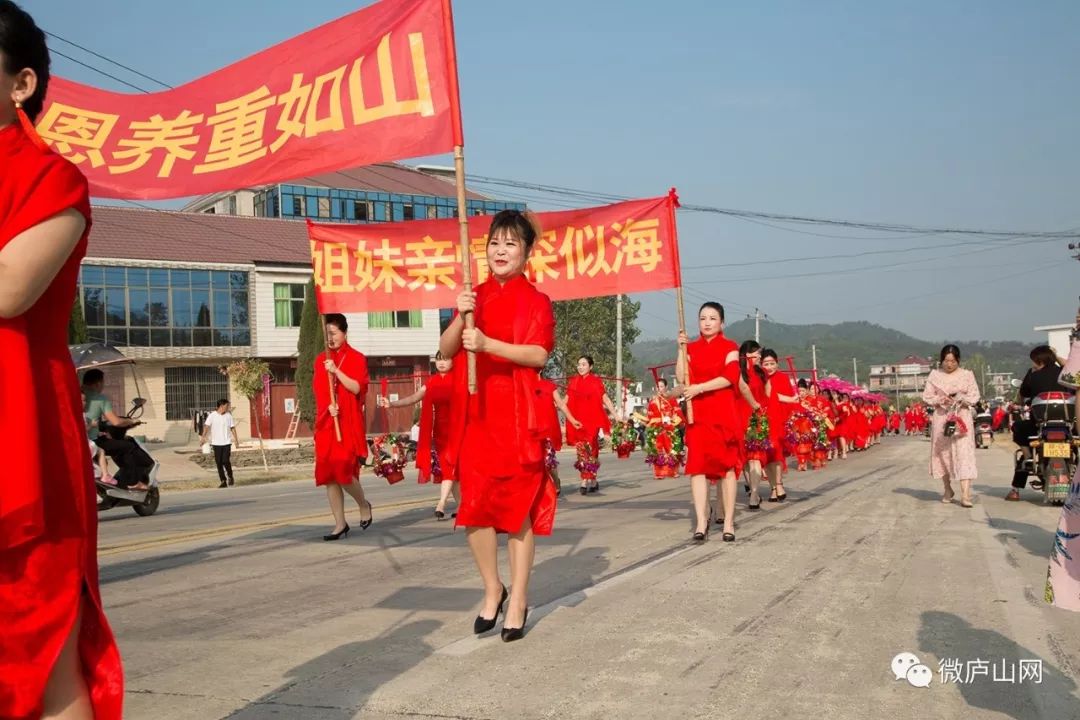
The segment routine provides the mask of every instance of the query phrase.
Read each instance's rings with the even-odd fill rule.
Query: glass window
[[[146,269],[138,268],[127,268],[127,283],[128,287],[143,287],[147,285],[148,274]]]
[[[172,345],[171,335],[171,331],[167,329],[152,329],[150,332],[151,346],[158,347],[167,347]]]
[[[211,326],[210,290],[192,290],[192,314],[195,327],[208,328]]]
[[[369,221],[370,217],[370,203],[362,200],[356,200],[353,204],[355,220],[360,221]]]
[[[231,313],[230,304],[230,294],[226,291],[215,290],[213,294],[213,327],[226,328],[230,326]]]
[[[105,341],[110,344],[120,346],[128,346],[127,330],[123,328],[107,328]]]
[[[105,279],[105,284],[109,285],[122,287],[126,285],[126,275],[125,268],[119,267],[110,267],[104,269]]]
[[[170,270],[170,283],[173,288],[190,288],[190,271],[186,270]]]
[[[415,219],[415,210],[413,204],[404,204],[402,207],[403,220],[409,221]]]
[[[212,271],[212,277],[211,286],[216,290],[220,289],[226,291],[229,287],[229,281],[230,273],[223,271]]]
[[[317,200],[317,209],[319,218],[330,218],[330,197],[319,197]]]
[[[433,205],[428,205],[426,215],[428,219],[435,219],[437,216],[437,206]]]
[[[85,285],[104,285],[104,274],[103,269],[99,266],[86,265],[82,267],[80,280]]]
[[[292,201],[292,215],[304,216],[304,208],[303,197],[299,196],[293,196]]]
[[[129,346],[138,347],[145,347],[150,345],[150,340],[149,336],[150,332],[148,329],[131,329],[129,332]]]
[[[143,289],[130,289],[129,294],[130,307],[129,322],[130,326],[145,327],[149,325],[149,294],[147,290]]]
[[[156,287],[167,287],[170,282],[170,274],[168,270],[162,269],[152,269],[148,271],[150,285]]]
[[[208,289],[210,286],[210,271],[191,271],[190,275],[191,279],[191,287],[194,289]]]
[[[189,290],[179,290],[174,288],[172,291],[171,300],[172,325],[175,327],[191,327],[193,318],[192,317],[191,294]]]
[[[192,344],[195,346],[210,346],[212,337],[210,329],[205,328],[203,329],[195,329],[192,334],[193,338]]]
[[[105,303],[106,315],[106,325],[118,327],[127,326],[126,289],[110,287],[106,289],[106,299]]]
[[[275,327],[299,327],[302,313],[306,288],[305,284],[285,283],[274,283],[275,316]]]
[[[84,308],[84,313],[87,325],[103,326],[105,322],[104,318],[105,314],[104,305],[104,289],[99,287],[89,287],[85,289],[83,304]]]
[[[164,288],[154,288],[149,291],[149,305],[150,325],[157,327],[164,327],[169,325],[169,291]]]
[[[233,195],[228,197],[228,210],[229,214],[233,215],[237,215],[237,199],[235,195]]]
[[[173,341],[173,346],[179,347],[184,346],[191,346],[191,329],[174,329],[172,333]]]
[[[368,314],[368,325],[370,329],[415,328],[422,328],[422,312],[417,310],[374,312]]]

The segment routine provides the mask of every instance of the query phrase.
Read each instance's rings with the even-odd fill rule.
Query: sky
[[[686,204],[932,228],[975,228],[999,232],[1080,230],[1079,64],[1080,3],[1064,0],[1017,3],[1004,0],[910,0],[906,2],[629,0],[456,0],[455,15],[468,173],[636,197],[656,197],[674,185]],[[1033,326],[1071,322],[1075,315],[1080,267],[1063,241],[1021,241],[963,246],[955,234],[914,236],[757,222],[715,214],[680,211],[678,219],[688,309],[709,298],[725,303],[730,321],[759,309],[776,321],[792,324],[867,320],[926,339],[1038,340]],[[22,0],[42,28],[172,85],[190,80],[368,4],[358,0],[136,2],[132,0]],[[642,337],[674,337],[675,296],[666,291],[640,296]],[[62,57],[54,57],[54,74],[116,91],[124,87]],[[52,40],[53,47],[131,80],[144,82]],[[536,210],[552,206],[529,196]],[[902,253],[855,256],[885,249]]]

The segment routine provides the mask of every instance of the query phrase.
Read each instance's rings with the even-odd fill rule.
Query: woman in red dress
[[[737,475],[741,474],[743,431],[736,403],[740,379],[738,346],[723,335],[724,309],[719,303],[706,302],[699,311],[699,338],[691,343],[685,333],[680,333],[676,375],[688,404],[688,415],[693,415],[686,434],[687,453],[686,472],[690,475],[696,522],[693,538],[695,542],[704,542],[709,535],[709,477],[719,478],[724,514],[723,541],[734,541],[734,517]]]
[[[0,0],[0,407],[0,432],[18,447],[7,454],[0,503],[0,717],[118,720],[122,714],[123,678],[120,656],[102,608],[97,565],[97,514],[94,485],[78,380],[67,346],[66,328],[74,301],[80,263],[86,251],[91,213],[86,180],[76,167],[50,150],[33,131],[32,120],[41,111],[49,77],[49,57],[44,35],[29,15],[7,0]]]
[[[685,428],[685,417],[678,403],[670,395],[667,381],[663,378],[657,378],[654,397],[649,402],[646,418],[646,443],[647,455],[646,462],[653,465],[654,476],[658,479],[676,477],[685,459],[685,452],[680,447],[679,433]]]
[[[739,347],[739,362],[742,382],[739,389],[746,388],[745,392],[739,394],[737,406],[740,412],[740,424],[743,429],[745,466],[749,497],[748,510],[760,510],[759,486],[764,474],[764,465],[768,458],[767,450],[762,451],[748,446],[746,438],[752,416],[766,407],[768,400],[766,388],[767,377],[760,366],[761,348],[760,344],[752,340],[747,340]]]
[[[562,449],[563,444],[562,440],[563,432],[559,420],[557,411],[561,411],[564,415],[568,414],[568,409],[557,391],[557,386],[553,381],[541,378],[538,383],[536,393],[538,400],[538,410],[541,415],[539,423],[545,451],[545,472],[556,488],[556,495],[561,496],[562,492],[558,466],[557,452]]]
[[[771,488],[769,502],[783,502],[787,496],[783,483],[783,475],[786,471],[787,456],[785,446],[786,425],[792,411],[799,403],[799,398],[787,374],[779,371],[778,355],[773,349],[764,349],[762,353],[762,367],[768,379],[768,403],[767,410],[770,422],[771,439],[773,446],[769,454],[766,472]]]
[[[594,363],[591,356],[581,356],[576,363],[577,375],[569,380],[567,386],[566,404],[569,411],[566,415],[566,441],[577,449],[578,460],[574,467],[579,470],[581,480],[580,495],[598,492],[597,472],[599,467],[599,433],[603,431],[610,438],[611,426],[609,415],[615,417],[616,422],[621,422],[622,417],[607,394],[601,379],[592,373]]]
[[[362,463],[368,455],[364,406],[369,380],[366,357],[347,343],[348,324],[344,315],[335,313],[324,316],[328,349],[317,356],[314,366],[313,388],[316,402],[316,415],[314,433],[316,486],[325,486],[329,503],[335,522],[334,531],[322,537],[324,541],[334,541],[347,536],[350,528],[345,519],[344,494],[348,493],[357,503],[361,511],[360,529],[365,530],[373,523],[372,505],[366,499],[359,478]],[[335,418],[340,429],[341,441],[338,440]],[[332,397],[331,383],[335,389]]]
[[[461,442],[451,444],[451,461],[456,460],[462,498],[456,523],[464,528],[484,585],[484,599],[473,629],[478,634],[492,629],[508,598],[501,637],[505,642],[522,638],[526,624],[529,580],[534,560],[535,535],[548,535],[552,532],[557,501],[556,490],[545,470],[543,413],[537,408],[539,376],[554,346],[554,317],[550,299],[535,288],[523,274],[537,234],[528,217],[518,210],[504,210],[495,215],[489,230],[486,256],[490,277],[471,293],[462,293],[457,300],[458,314],[442,335],[440,349],[444,356],[455,356],[464,350],[476,353],[477,393],[467,396],[462,414],[454,413]],[[497,554],[497,533],[508,534],[512,595],[500,581]],[[465,356],[457,357],[458,397],[465,391]],[[466,329],[461,315],[475,313],[475,329]]]
[[[846,459],[848,455],[848,450],[853,447],[855,432],[855,424],[853,417],[855,411],[849,397],[846,393],[840,393],[837,398],[837,411],[839,418],[839,422],[837,428],[839,437],[840,451],[840,455],[841,459]]]
[[[392,401],[388,398],[379,396],[377,403],[381,408],[406,407],[421,403],[420,434],[416,452],[419,483],[427,483],[433,480],[440,484],[440,497],[434,512],[435,517],[439,522],[446,519],[445,506],[452,492],[456,503],[460,505],[460,497],[453,468],[449,465],[446,453],[449,445],[452,422],[451,416],[453,380],[451,373],[453,366],[453,358],[446,358],[437,352],[435,358],[436,374],[430,376],[425,384],[416,392],[408,397]]]

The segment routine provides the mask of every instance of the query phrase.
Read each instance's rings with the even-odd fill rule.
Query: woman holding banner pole
[[[523,637],[527,616],[529,580],[534,560],[535,536],[551,534],[557,502],[555,486],[545,472],[544,414],[538,406],[540,374],[554,345],[554,317],[550,299],[535,288],[523,274],[538,232],[524,213],[505,209],[494,216],[489,230],[486,257],[490,276],[472,292],[462,292],[457,301],[458,314],[441,336],[440,349],[444,356],[456,356],[464,350],[475,353],[477,393],[468,395],[465,412],[453,416],[460,439],[450,445],[451,462],[456,462],[462,497],[456,524],[465,527],[468,543],[484,584],[484,598],[473,628],[478,635],[493,629],[505,605],[502,639],[509,642]],[[501,583],[497,555],[498,533],[507,534],[511,577],[510,591]],[[461,398],[466,390],[465,378],[459,375],[456,391]],[[462,318],[472,313],[475,327],[469,330]]]
[[[680,332],[678,340],[680,348],[676,374],[684,398],[693,402],[693,420],[689,423],[686,436],[687,456],[686,471],[690,476],[696,520],[693,541],[702,543],[707,539],[709,528],[709,478],[720,478],[723,511],[723,541],[734,541],[734,514],[736,495],[736,478],[742,469],[742,446],[744,430],[736,403],[736,394],[741,378],[738,346],[723,335],[724,309],[719,303],[707,302],[699,310],[699,338],[691,343],[685,332]]]
[[[328,348],[315,359],[313,383],[316,406],[314,434],[315,448],[315,480],[317,486],[325,486],[335,525],[331,533],[323,536],[323,541],[335,541],[347,536],[350,528],[345,519],[344,494],[348,493],[357,502],[362,514],[360,528],[365,531],[373,522],[372,506],[366,499],[359,478],[362,461],[367,457],[366,426],[364,418],[364,404],[368,383],[367,361],[364,355],[350,346],[347,341],[348,324],[344,314],[334,313],[323,316]]]

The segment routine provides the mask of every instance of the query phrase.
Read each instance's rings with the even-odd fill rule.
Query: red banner
[[[322,313],[450,308],[455,306],[462,282],[458,219],[355,225],[308,223],[319,308]],[[535,242],[527,273],[537,286],[555,301],[666,289],[677,286],[677,245],[673,196],[624,202],[608,206],[536,214],[543,231]],[[487,279],[486,243],[491,217],[475,216],[469,218],[474,283]]]
[[[99,197],[156,199],[196,195],[272,183],[377,162],[443,153],[462,143],[449,0],[385,0],[310,31],[173,90],[139,95],[110,92],[54,77],[36,128],[43,139],[79,167],[89,179],[91,194]]]

